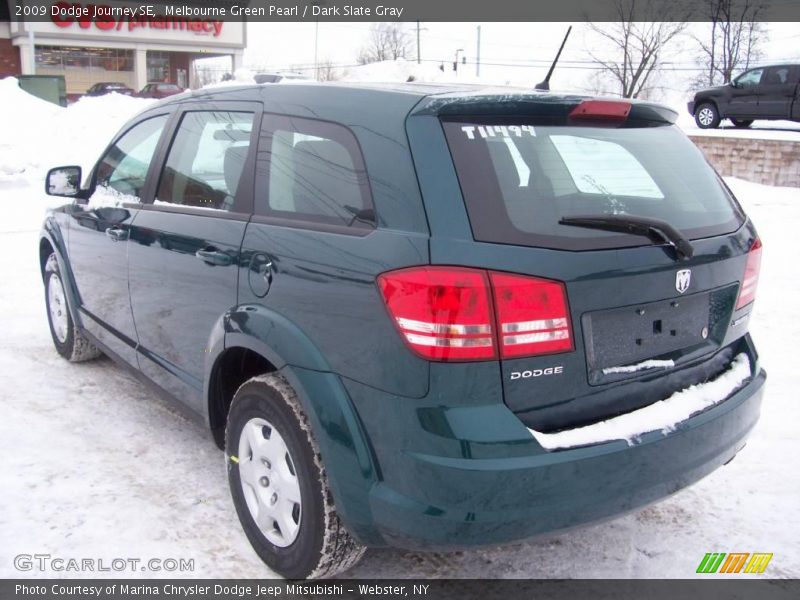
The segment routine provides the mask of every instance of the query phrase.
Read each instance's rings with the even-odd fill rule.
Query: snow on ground
[[[60,359],[50,340],[37,261],[38,230],[44,208],[60,201],[43,197],[40,170],[26,169],[18,179],[0,182],[0,282],[0,376],[0,411],[0,577],[20,576],[11,562],[18,553],[44,553],[67,558],[174,558],[195,559],[194,577],[270,577],[270,572],[256,557],[240,528],[228,493],[223,458],[204,430],[171,411],[147,389],[107,359],[74,365]],[[371,550],[350,574],[356,577],[573,577],[628,578],[692,577],[706,551],[774,552],[767,575],[786,578],[800,576],[800,544],[794,524],[800,521],[800,470],[789,461],[798,454],[800,411],[796,359],[800,328],[795,309],[800,303],[800,273],[792,263],[797,254],[795,229],[800,226],[800,189],[768,187],[735,179],[727,180],[757,224],[764,244],[763,263],[752,329],[769,376],[762,417],[746,448],[729,464],[697,484],[657,504],[606,523],[495,548],[432,554],[385,549]],[[24,143],[0,130],[0,147]],[[98,102],[96,121],[112,121]],[[134,572],[129,576],[155,576],[160,573]]]
[[[723,137],[731,137],[747,139],[761,139],[800,142],[800,123],[785,121],[756,120],[749,128],[736,128],[727,120],[723,120],[718,129],[702,129],[696,126],[692,117],[687,112],[686,119],[679,117],[678,124],[687,135],[694,136]]]

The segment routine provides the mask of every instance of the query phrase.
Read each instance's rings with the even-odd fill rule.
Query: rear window
[[[645,245],[651,243],[643,237],[558,224],[563,217],[602,215],[630,215],[664,220],[692,239],[734,232],[744,220],[741,211],[700,152],[677,127],[669,125],[625,128],[543,125],[495,119],[475,121],[444,121],[443,125],[466,203],[475,240],[481,241],[581,250]]]

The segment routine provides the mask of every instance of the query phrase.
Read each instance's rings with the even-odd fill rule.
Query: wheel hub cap
[[[299,484],[293,461],[285,441],[272,424],[262,418],[253,418],[246,423],[240,435],[238,451],[238,466],[242,490],[250,513],[261,532],[269,542],[279,547],[286,547],[292,544],[298,536],[302,511],[302,504]]]
[[[700,111],[699,115],[699,119],[701,123],[705,125],[709,125],[713,120],[713,110],[705,108]]]
[[[63,287],[60,278],[57,274],[52,274],[49,279],[48,288],[48,301],[50,318],[54,333],[60,343],[65,343],[68,332],[68,320],[67,309]]]

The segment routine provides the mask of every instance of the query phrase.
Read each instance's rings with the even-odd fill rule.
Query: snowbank
[[[235,70],[233,74],[232,79],[210,83],[203,86],[203,89],[209,89],[233,86],[240,86],[244,84],[254,84],[255,82],[253,72],[247,68],[243,67]]]
[[[431,64],[420,64],[402,59],[382,61],[350,68],[346,71],[341,80],[351,82],[405,82],[409,81],[430,82],[440,82],[444,80],[445,74],[437,67]]]
[[[717,129],[699,129],[692,120],[688,122],[679,120],[679,125],[687,135],[694,136],[723,137],[729,137],[747,139],[758,139],[800,142],[800,124],[789,121],[777,121],[757,120],[748,128],[737,128],[731,125],[726,125],[726,121]]]
[[[66,108],[60,107],[29,94],[20,88],[15,77],[0,79],[0,104],[11,118],[6,119],[0,133],[0,181],[26,180],[31,181],[41,179],[50,167],[67,164],[79,164],[88,172],[112,137],[126,121],[151,104],[154,100],[134,98],[114,93],[98,97],[85,97]]]

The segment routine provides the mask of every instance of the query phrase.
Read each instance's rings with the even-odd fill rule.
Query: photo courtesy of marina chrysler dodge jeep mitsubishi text
[[[752,224],[725,185],[674,123],[677,114],[657,104],[505,89],[417,84],[310,84],[235,87],[183,94],[154,104],[123,127],[86,178],[78,166],[52,169],[46,182],[48,193],[74,198],[46,218],[40,241],[40,263],[53,342],[64,359],[81,362],[104,352],[206,425],[225,454],[233,503],[254,550],[274,571],[291,578],[330,576],[355,564],[366,547],[441,549],[505,543],[614,516],[651,503],[700,479],[735,456],[758,418],[765,377],[747,329],[759,272],[761,243]]]

